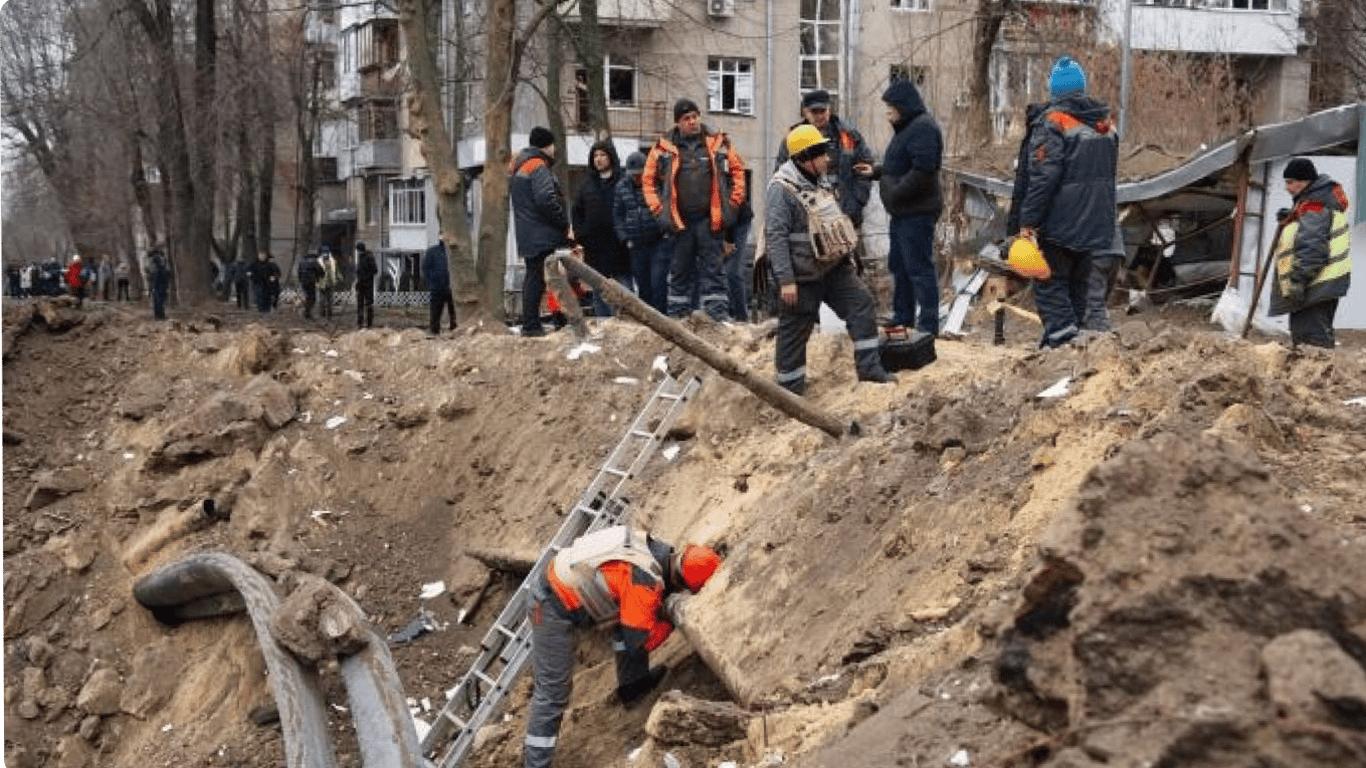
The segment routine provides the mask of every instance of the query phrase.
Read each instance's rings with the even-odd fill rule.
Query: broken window
[[[750,59],[709,58],[708,85],[708,112],[727,112],[748,115],[754,114],[754,61]]]

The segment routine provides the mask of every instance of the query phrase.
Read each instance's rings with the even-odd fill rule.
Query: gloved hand
[[[1305,287],[1304,283],[1293,281],[1288,281],[1285,293],[1285,298],[1291,305],[1299,305],[1303,303],[1305,296]]]
[[[667,668],[662,666],[651,667],[646,676],[634,682],[617,687],[616,693],[623,706],[630,707],[650,693],[659,683],[667,673]]]

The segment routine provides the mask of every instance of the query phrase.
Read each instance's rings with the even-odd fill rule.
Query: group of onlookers
[[[33,262],[24,265],[10,264],[5,267],[5,290],[8,295],[21,298],[43,296],[74,295],[81,299],[88,298],[106,300],[130,301],[129,279],[131,268],[126,260],[115,261],[107,254],[91,260],[83,260],[79,254],[74,254],[64,266],[55,256],[42,262]]]

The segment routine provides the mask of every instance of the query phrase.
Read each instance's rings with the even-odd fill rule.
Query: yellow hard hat
[[[1031,239],[1024,237],[1017,237],[1011,245],[1008,252],[1007,263],[1013,270],[1024,277],[1040,280],[1045,280],[1050,277],[1051,271],[1039,248]]]
[[[807,151],[820,145],[821,152],[828,149],[828,143],[826,139],[816,127],[808,124],[796,126],[788,135],[786,139],[786,146],[789,157],[804,159],[814,153]]]

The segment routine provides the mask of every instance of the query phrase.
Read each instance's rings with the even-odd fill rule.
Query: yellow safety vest
[[[1345,211],[1337,211],[1332,215],[1329,238],[1329,260],[1317,276],[1309,282],[1310,286],[1330,281],[1348,275],[1351,271],[1350,246],[1350,224]],[[1277,246],[1276,263],[1276,272],[1282,295],[1289,295],[1289,278],[1294,262],[1294,242],[1301,223],[1297,220],[1284,228]]]

